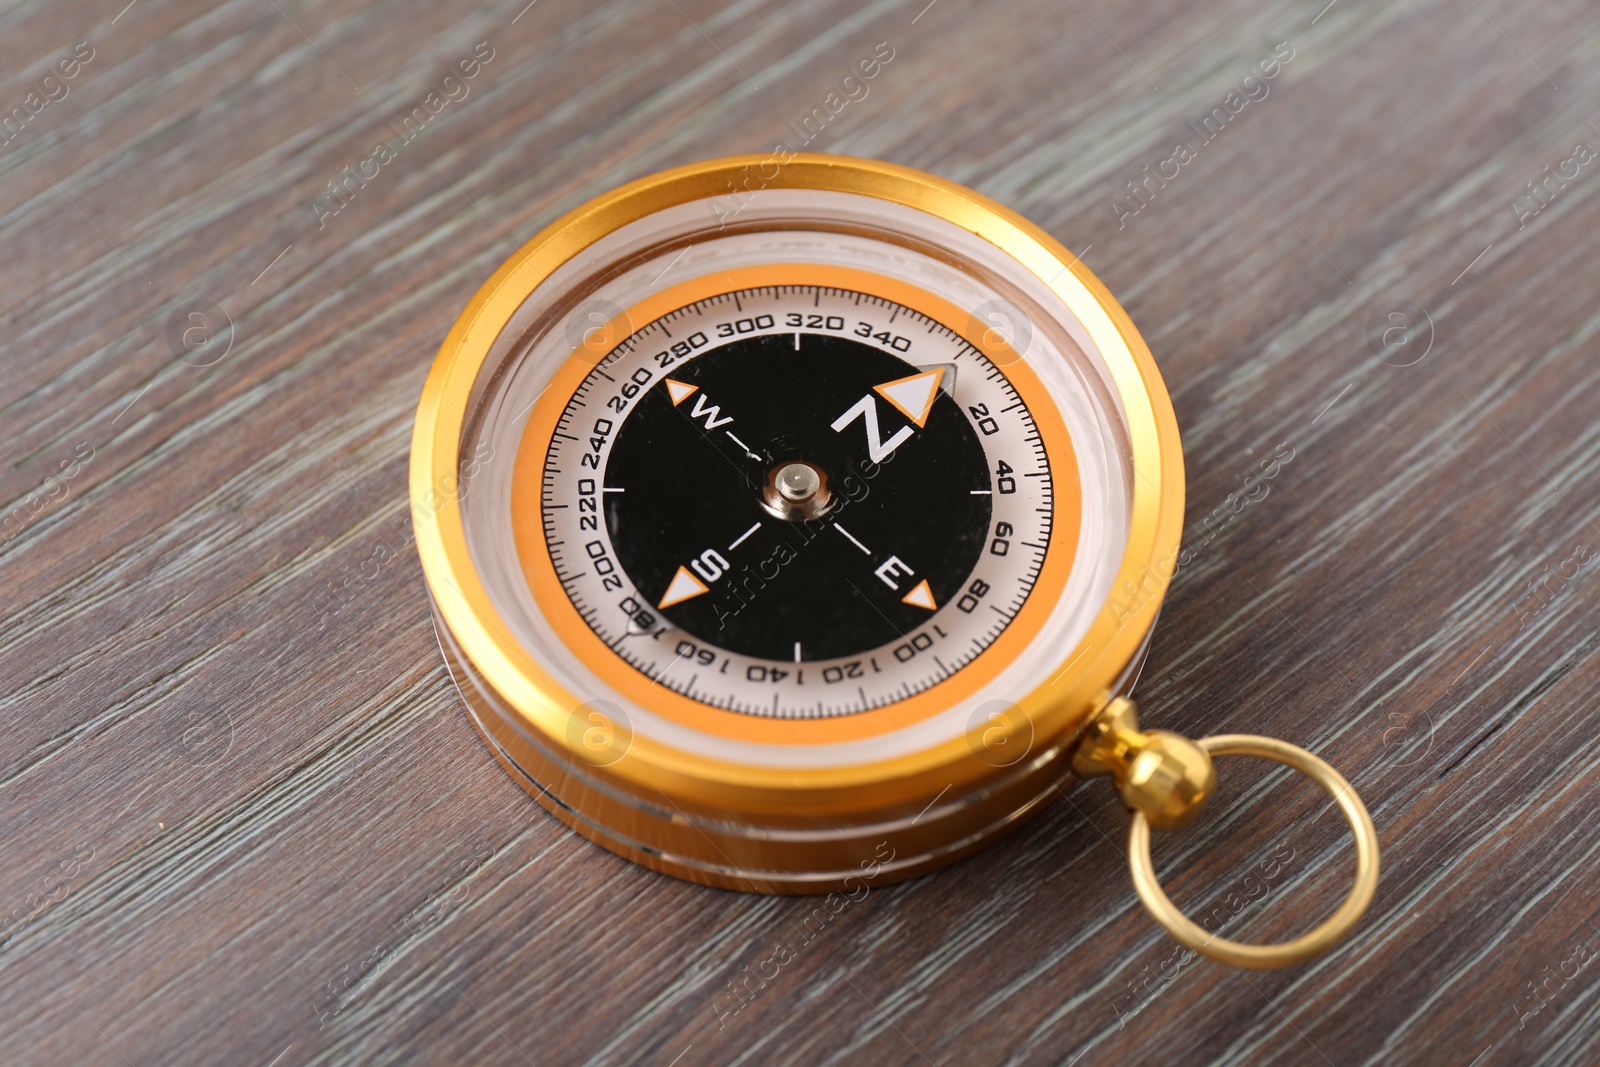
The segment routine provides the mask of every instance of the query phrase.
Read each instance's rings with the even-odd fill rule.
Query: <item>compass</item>
[[[1190,947],[1244,966],[1274,966],[1321,951],[1353,923],[1371,897],[1378,867],[1370,820],[1343,779],[1309,753],[1265,738],[1183,738],[1140,730],[1128,697],[1179,554],[1184,482],[1176,419],[1153,359],[1127,315],[1078,259],[1037,228],[967,189],[902,167],[841,157],[796,155],[719,160],[658,174],[609,193],[551,224],[494,273],[452,328],[422,395],[412,453],[412,513],[442,645],[474,723],[508,771],[553,814],[611,851],[678,878],[744,891],[846,893],[923,873],[973,853],[1039,809],[1073,776],[1110,774],[1131,812],[1136,885],[1157,918]],[[1148,875],[1148,830],[1186,824],[1213,790],[1212,754],[1251,754],[1298,766],[1338,799],[1357,835],[1359,881],[1341,911],[1312,934],[1280,946],[1235,945],[1187,923]]]

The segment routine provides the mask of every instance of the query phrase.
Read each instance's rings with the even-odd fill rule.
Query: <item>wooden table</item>
[[[973,1063],[1588,1064],[1600,1059],[1600,919],[1595,898],[1600,792],[1596,457],[1600,457],[1600,159],[1600,19],[1584,0],[1077,2],[503,2],[105,0],[14,5],[1,15],[3,370],[3,820],[0,1061],[32,1064],[591,1063]],[[771,149],[883,42],[893,59],[807,146],[907,163],[971,185],[1032,218],[1081,254],[1140,323],[1171,387],[1187,451],[1191,561],[1175,579],[1139,693],[1148,722],[1190,733],[1261,732],[1306,745],[1346,771],[1372,809],[1385,853],[1379,896],[1356,936],[1323,960],[1282,972],[1182,966],[1129,888],[1122,809],[1104,784],[1085,785],[982,857],[854,903],[734,1017],[714,1006],[811,903],[706,890],[632,867],[562,828],[514,785],[471,730],[440,658],[405,514],[413,406],[435,350],[460,307],[508,252],[562,212],[627,179],[698,158]],[[1275,940],[1312,925],[1344,893],[1353,863],[1342,823],[1308,783],[1236,760],[1215,813],[1156,855],[1177,902],[1194,912],[1222,910],[1233,937]],[[1288,454],[1262,500],[1229,504],[1263,457]]]

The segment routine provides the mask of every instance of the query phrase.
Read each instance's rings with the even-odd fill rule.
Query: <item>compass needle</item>
[[[919,427],[924,427],[938,389],[943,370],[936,369],[915,374],[875,386],[874,390]]]
[[[931,611],[936,610],[937,606],[927,580],[923,579],[902,598],[902,602]]]
[[[686,568],[679,565],[657,605],[661,610],[709,592],[708,587]]]

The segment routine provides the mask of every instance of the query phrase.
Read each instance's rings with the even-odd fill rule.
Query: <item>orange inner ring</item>
[[[511,496],[513,535],[523,570],[539,608],[573,656],[625,698],[680,725],[729,739],[769,744],[825,744],[870,738],[920,722],[967,698],[1011,664],[1040,630],[1061,596],[1075,556],[1082,513],[1081,487],[1070,436],[1053,399],[1029,366],[1007,345],[992,341],[988,330],[974,337],[969,316],[955,305],[914,285],[867,271],[825,265],[777,264],[733,269],[692,279],[647,297],[600,331],[611,347],[633,333],[630,323],[647,324],[666,314],[709,297],[735,291],[778,286],[816,286],[873,294],[927,315],[965,339],[999,367],[1022,396],[1043,440],[1051,465],[1055,511],[1042,569],[1025,603],[999,637],[963,669],[909,698],[877,709],[824,719],[771,719],[714,708],[660,685],[618,657],[579,615],[559,581],[545,543],[541,479],[556,424],[567,403],[598,360],[575,353],[557,371],[530,413],[515,458]]]

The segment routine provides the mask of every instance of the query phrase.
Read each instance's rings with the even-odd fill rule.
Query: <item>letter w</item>
[[[717,427],[734,421],[732,417],[718,418],[720,411],[720,405],[706,405],[706,395],[702,393],[697,399],[694,407],[691,412],[691,419],[697,419],[703,416],[706,418],[705,428],[709,431]]]
[[[864,417],[868,450],[871,460],[875,463],[881,463],[901,444],[911,437],[914,431],[912,426],[904,426],[887,439],[880,438],[877,410],[873,396],[869,393],[834,421],[830,427],[840,433],[858,417]]]

